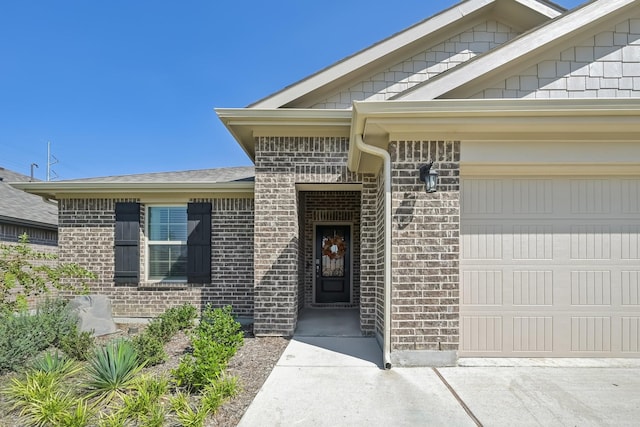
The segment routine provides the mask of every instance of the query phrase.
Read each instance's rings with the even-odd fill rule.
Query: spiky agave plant
[[[87,373],[88,377],[87,388],[90,390],[89,397],[99,397],[99,400],[110,400],[116,395],[121,395],[127,390],[131,389],[135,384],[135,379],[136,375],[144,367],[144,363],[139,362],[137,353],[131,342],[125,339],[121,339],[110,342],[106,346],[98,348],[93,355],[88,361]]]

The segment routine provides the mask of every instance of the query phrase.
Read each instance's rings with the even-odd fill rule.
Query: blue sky
[[[185,1],[77,0],[3,0],[0,6],[0,166],[29,175],[30,163],[37,163],[36,178],[46,178],[47,142],[51,142],[52,152],[60,162],[51,167],[61,179],[248,165],[250,161],[217,118],[212,108],[243,107],[403,29],[455,4],[455,0],[331,0],[313,1],[298,0],[250,1],[196,0]],[[581,4],[583,0],[561,0],[557,3],[568,8]]]

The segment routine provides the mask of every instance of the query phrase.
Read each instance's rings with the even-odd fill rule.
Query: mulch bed
[[[224,403],[222,407],[212,416],[208,417],[205,426],[236,426],[274,367],[288,343],[287,339],[279,337],[271,337],[255,338],[249,326],[245,331],[244,344],[230,361],[227,371],[230,375],[238,377],[241,392],[234,398]],[[179,365],[180,357],[189,349],[189,340],[185,332],[179,332],[165,347],[168,357],[167,362],[148,368],[142,372],[153,374],[168,374]],[[9,405],[5,398],[0,395],[0,426],[4,427],[23,426],[15,413],[8,413]],[[119,331],[115,334],[98,338],[95,343],[100,344],[117,337],[132,336],[144,329],[144,325],[132,324],[118,324]],[[4,387],[10,383],[10,379],[14,374],[0,375],[0,387]]]

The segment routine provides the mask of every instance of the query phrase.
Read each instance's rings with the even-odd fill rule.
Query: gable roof
[[[371,74],[371,70],[377,70],[384,66],[404,59],[424,48],[425,43],[435,44],[446,39],[480,18],[490,16],[504,17],[510,26],[526,31],[560,15],[565,9],[550,2],[537,0],[467,0],[452,7],[334,64],[300,81],[248,106],[248,108],[266,109],[277,108],[308,108],[316,102],[339,88]]]
[[[254,167],[229,167],[211,169],[127,175],[49,182],[17,182],[10,184],[15,188],[45,197],[54,199],[78,195],[87,195],[107,197],[138,197],[142,195],[156,195],[169,194],[183,198],[204,197],[210,197],[216,193],[236,193],[240,194],[253,193],[254,183]]]
[[[27,183],[31,180],[28,176],[0,167],[0,222],[57,230],[58,218],[58,210],[55,203],[47,203],[40,197],[33,195],[12,187],[9,182],[23,182]]]
[[[541,56],[553,49],[559,49],[578,39],[593,30],[628,16],[635,7],[636,11],[640,0],[601,0],[588,3],[571,11],[552,21],[546,23],[483,55],[477,57],[447,72],[413,87],[391,99],[400,100],[426,100],[440,98],[466,98],[498,80],[502,80],[515,70],[520,70],[535,64]]]

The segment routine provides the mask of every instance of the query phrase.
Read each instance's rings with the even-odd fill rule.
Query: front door
[[[316,272],[315,303],[349,303],[351,298],[350,261],[351,244],[350,239],[350,225],[316,225],[316,247],[315,268]]]

